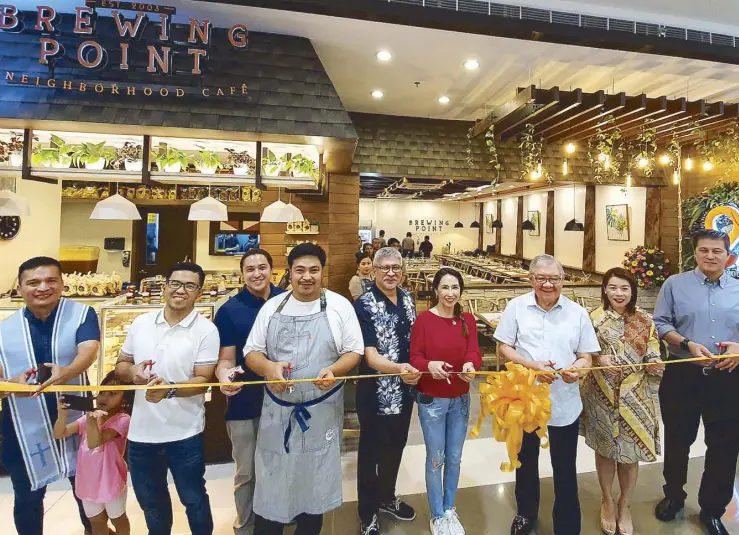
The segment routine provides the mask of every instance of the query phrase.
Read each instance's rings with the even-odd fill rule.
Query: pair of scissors
[[[293,368],[291,363],[288,363],[288,365],[285,371],[286,375],[285,379],[289,382],[290,378],[292,372],[292,368]],[[291,395],[294,391],[296,389],[292,385],[287,388],[287,392]]]

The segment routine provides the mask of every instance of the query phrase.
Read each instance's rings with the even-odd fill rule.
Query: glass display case
[[[124,303],[108,304],[101,307],[100,315],[102,344],[99,358],[88,371],[89,379],[92,384],[99,384],[103,377],[114,368],[120,351],[132,322],[139,316],[150,311],[159,309],[163,306],[158,302],[142,302],[126,303],[124,297]],[[218,309],[232,296],[236,294],[237,290],[230,290],[214,296],[206,295],[201,296],[195,306],[196,310],[212,321]]]
[[[99,317],[103,305],[108,305],[119,304],[125,302],[125,297],[69,297],[75,301],[90,306],[95,310]],[[21,298],[6,298],[0,300],[0,321],[4,320],[15,312],[25,304]]]

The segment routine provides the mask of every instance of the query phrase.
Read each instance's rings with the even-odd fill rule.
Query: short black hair
[[[175,264],[169,268],[168,273],[167,271],[166,279],[169,280],[174,272],[179,271],[188,271],[194,273],[196,273],[199,277],[201,288],[205,281],[205,273],[201,266],[197,264],[189,262],[181,262]]]
[[[265,250],[258,248],[252,248],[247,251],[242,257],[240,261],[240,270],[243,272],[245,260],[249,257],[257,255],[263,255],[267,260],[271,269],[273,266],[273,260],[271,255]]]
[[[406,237],[411,237],[412,235],[412,233],[411,232],[407,232]]]
[[[391,247],[396,244],[400,245],[400,241],[396,238],[391,238],[387,241],[387,245],[390,247]]]
[[[693,248],[697,249],[699,240],[714,240],[723,242],[727,252],[731,252],[730,247],[730,243],[728,235],[726,233],[710,229],[702,229],[694,231],[691,235]]]
[[[426,240],[429,240],[430,238],[431,237],[427,235],[423,238]]]
[[[130,385],[134,383],[123,381],[113,368],[101,381],[101,386],[109,386]],[[135,395],[135,390],[123,390],[123,398],[122,411],[127,414],[131,415],[133,407]]]
[[[56,259],[44,256],[39,256],[27,260],[20,265],[18,271],[18,282],[21,283],[22,275],[25,271],[35,269],[41,267],[53,266],[58,268],[60,276],[62,275],[62,267],[60,262]]]
[[[380,236],[384,236],[385,234],[385,230],[380,230],[379,233]]]
[[[318,258],[322,267],[325,267],[326,261],[326,252],[319,246],[312,243],[301,243],[292,249],[288,257],[288,266],[291,267],[296,260],[302,257],[309,256],[314,256]]]

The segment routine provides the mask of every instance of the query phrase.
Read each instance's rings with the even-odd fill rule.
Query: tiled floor
[[[515,509],[513,474],[500,472],[499,466],[505,457],[505,447],[492,439],[488,421],[480,438],[467,441],[463,456],[462,471],[457,503],[458,511],[469,535],[507,535]],[[668,525],[654,520],[653,507],[661,497],[661,463],[642,466],[633,507],[634,521],[638,535],[697,535],[701,533],[696,521],[698,510],[696,495],[700,480],[705,449],[701,433],[692,451],[688,487],[689,498],[685,518]],[[384,535],[428,535],[428,508],[426,503],[424,477],[425,452],[419,426],[415,417],[399,475],[398,492],[418,510],[418,518],[412,523],[399,523],[381,519]],[[232,488],[233,465],[208,466],[206,477],[216,526],[215,535],[230,535],[234,511]],[[345,505],[327,515],[322,535],[353,535],[359,532],[356,514],[356,453],[345,453],[343,460]],[[82,531],[72,496],[65,482],[49,486],[46,501],[46,533],[53,535],[81,535]],[[581,440],[578,458],[579,485],[583,514],[583,535],[597,535],[600,495],[594,468],[593,452]],[[552,534],[551,518],[552,488],[549,450],[543,450],[540,459],[540,472],[542,479],[542,505],[538,535]],[[0,535],[17,535],[11,523],[13,495],[8,478],[0,480]],[[136,502],[134,494],[130,490],[128,500],[128,511],[134,535],[145,535],[146,531],[142,513]],[[176,515],[173,535],[188,534],[187,521],[171,484]],[[727,530],[734,535],[739,535],[739,524],[737,510],[738,485],[734,500],[726,517]],[[471,425],[475,422],[478,409],[473,401]]]

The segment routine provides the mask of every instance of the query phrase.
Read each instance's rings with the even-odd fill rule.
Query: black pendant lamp
[[[576,204],[575,198],[576,194],[575,187],[573,184],[573,219],[567,222],[564,228],[564,231],[584,232],[584,224],[578,221],[575,216],[575,202]]]
[[[464,226],[462,222],[459,219],[461,211],[461,206],[458,200],[458,221],[455,223],[454,228],[464,228]]]
[[[477,212],[478,214],[477,204],[474,205],[475,211],[475,221],[474,221],[470,224],[470,228],[478,229],[480,228],[480,224],[477,220]]]
[[[522,230],[527,231],[531,231],[536,230],[536,228],[533,223],[529,220],[525,220],[522,225]]]
[[[499,219],[494,220],[491,225],[493,229],[497,229],[499,230],[503,228],[503,224],[501,220]]]

